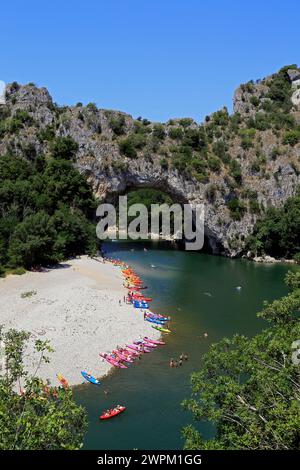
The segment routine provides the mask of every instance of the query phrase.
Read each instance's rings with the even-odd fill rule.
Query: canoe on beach
[[[152,324],[152,328],[153,328],[164,333],[171,333],[171,331],[170,330],[159,326],[153,325]]]
[[[85,380],[86,380],[91,383],[95,385],[99,385],[101,384],[100,381],[91,375],[84,371],[81,371],[81,373]]]

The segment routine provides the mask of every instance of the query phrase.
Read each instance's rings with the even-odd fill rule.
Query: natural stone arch
[[[127,193],[132,190],[148,188],[160,190],[169,195],[175,203],[184,204],[189,204],[192,208],[198,203],[204,203],[206,212],[205,227],[205,251],[209,251],[214,254],[228,254],[226,248],[223,243],[223,238],[214,230],[215,226],[210,216],[210,206],[207,202],[204,194],[199,193],[199,187],[191,181],[179,175],[177,171],[171,171],[166,174],[154,165],[146,165],[141,172],[140,168],[141,162],[133,162],[127,170],[121,172],[110,167],[109,173],[103,172],[103,168],[89,168],[80,166],[80,168],[88,177],[93,185],[95,193],[102,202],[108,202],[115,203],[118,197]]]

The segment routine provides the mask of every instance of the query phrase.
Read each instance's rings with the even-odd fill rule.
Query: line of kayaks
[[[103,352],[99,353],[100,358],[116,368],[125,369],[143,354],[149,353],[159,346],[166,343],[162,340],[154,340],[146,336],[143,339],[134,341],[128,344],[124,347],[117,347],[110,353]],[[147,288],[142,281],[127,264],[119,260],[108,259],[114,266],[120,266],[125,279],[124,286],[129,290],[126,299],[126,303],[131,303],[136,308],[147,310],[149,309],[149,303],[153,299],[145,296],[140,291]],[[154,313],[150,311],[144,312],[144,320],[152,324],[151,327],[163,333],[170,333],[171,331],[166,327],[168,322],[170,321],[170,317]],[[104,411],[100,417],[101,420],[106,420],[116,416],[126,410],[125,406],[119,405],[111,409]],[[97,378],[85,371],[81,371],[82,377],[88,382],[97,386],[102,384]],[[66,389],[70,388],[68,382],[59,372],[57,377],[62,386]]]
[[[153,340],[145,336],[142,340],[133,341],[132,343],[128,343],[125,347],[118,347],[113,350],[112,353],[107,353],[103,352],[99,353],[100,357],[115,367],[124,369],[129,367],[128,366],[132,363],[141,355],[144,354],[149,353],[153,350],[160,345],[164,345],[166,342],[158,340]]]

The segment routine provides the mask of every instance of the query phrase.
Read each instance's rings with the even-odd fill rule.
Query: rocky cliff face
[[[0,106],[0,155],[8,153],[30,159],[41,153],[48,155],[52,140],[60,136],[70,136],[79,144],[75,164],[87,177],[93,186],[95,194],[101,199],[111,199],[133,188],[148,187],[161,189],[170,194],[176,202],[204,203],[206,208],[205,219],[206,235],[213,250],[233,257],[243,250],[245,238],[250,234],[257,219],[267,206],[277,206],[293,195],[300,181],[300,133],[299,129],[300,115],[298,93],[300,70],[294,67],[283,69],[276,74],[255,83],[251,82],[240,86],[234,94],[234,113],[230,115],[223,109],[206,118],[205,123],[200,125],[189,119],[173,119],[164,124],[153,123],[141,118],[135,120],[129,115],[121,112],[97,109],[96,105],[61,107],[54,104],[47,90],[31,85],[20,86],[15,83],[8,85],[6,105]]]

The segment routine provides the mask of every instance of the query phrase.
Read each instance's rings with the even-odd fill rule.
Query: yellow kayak
[[[161,327],[152,325],[151,324],[152,328],[153,328],[164,333],[171,333],[171,330]]]

